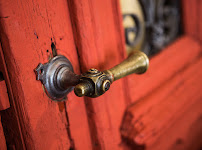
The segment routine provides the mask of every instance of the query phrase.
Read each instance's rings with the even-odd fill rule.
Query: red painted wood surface
[[[201,130],[201,126],[202,122],[201,117],[201,99],[199,99],[196,103],[190,106],[177,121],[163,133],[159,139],[149,148],[147,149],[160,150],[161,150],[163,146],[166,149],[173,150],[175,149],[180,150],[197,150],[201,148],[202,143],[201,138],[202,140],[201,134],[202,136]],[[193,109],[194,107],[194,111]],[[176,134],[177,132],[177,136]]]
[[[93,67],[101,70],[108,69],[121,62],[126,54],[125,52],[122,28],[122,21],[120,15],[120,10],[118,1],[114,0],[88,0],[90,1],[82,0],[70,0],[69,3],[73,28],[74,30],[75,39],[79,57],[81,68],[83,72]],[[128,102],[125,100],[128,100],[127,95],[127,88],[125,80],[119,80],[112,85],[110,90],[102,96],[98,98],[93,99],[85,98],[87,112],[91,135],[92,139],[92,143],[93,149],[119,149],[121,141],[119,131],[122,116],[125,108]]]
[[[202,0],[192,0],[190,3],[190,0],[182,0],[181,5],[182,3],[182,10],[183,16],[182,14],[183,24],[184,32],[189,35],[191,35],[191,36],[196,38],[198,35],[198,25],[197,25],[199,21],[198,18],[199,20],[198,16],[199,18],[198,9],[198,4],[199,4],[198,2]]]
[[[3,110],[4,110],[10,107],[10,104],[8,96],[6,83],[4,79],[4,76],[5,72],[3,75],[4,70],[4,66],[3,61],[4,60],[0,60],[0,111]],[[0,50],[1,52],[1,48],[0,46]],[[1,59],[1,56],[0,58]]]
[[[0,111],[3,110],[4,110],[10,107],[9,99],[8,98],[7,89],[6,85],[5,80],[1,80],[3,81],[0,81]]]
[[[24,141],[22,135],[19,119],[20,116],[17,115],[17,111],[16,106],[14,102],[14,98],[8,73],[4,57],[1,45],[0,47],[0,63],[1,71],[3,75],[4,81],[5,79],[8,94],[9,98],[10,105],[11,107],[5,111],[1,111],[1,116],[2,124],[7,128],[4,128],[5,138],[6,136],[6,141],[8,144],[8,149],[11,148],[20,148],[25,149],[24,145]]]
[[[201,44],[202,40],[202,8],[202,0],[192,0],[191,2],[188,0],[182,0],[182,13],[183,24],[184,32],[189,35],[190,35],[195,38],[195,39],[200,41]]]
[[[12,109],[15,109],[16,115],[19,116],[19,122],[22,134],[23,141],[25,141],[24,148],[29,149],[67,149],[75,146],[79,149],[90,149],[91,145],[83,98],[78,99],[76,96],[70,95],[67,103],[58,103],[50,100],[46,95],[43,90],[41,83],[37,81],[34,71],[38,64],[39,63],[46,63],[52,54],[51,44],[55,44],[58,53],[64,55],[70,59],[77,73],[79,73],[78,59],[74,43],[69,14],[67,1],[63,0],[57,1],[46,1],[40,0],[34,1],[29,0],[25,1],[1,1],[0,3],[1,39],[3,52],[9,75],[9,77],[14,98],[12,102]],[[22,149],[22,145],[15,143],[9,143],[16,145],[16,149]],[[12,133],[12,124],[10,124],[9,129]],[[13,139],[19,140],[16,135]]]
[[[199,30],[198,35],[199,35],[200,43],[202,43],[202,0],[198,0],[198,4],[197,2],[198,8],[198,18],[199,16],[198,21],[198,26]]]
[[[6,142],[3,129],[1,122],[1,114],[0,116],[0,150],[6,150],[7,149]]]
[[[150,58],[150,65],[148,71],[143,75],[132,75],[128,77],[129,85],[129,87],[128,92],[129,92],[131,97],[132,97],[131,101],[134,102],[151,93],[157,88],[164,83],[170,78],[174,76],[181,70],[193,61],[196,57],[200,55],[201,53],[200,45],[195,41],[191,38],[187,36],[183,36],[177,40],[160,53],[152,58],[151,60]]]
[[[202,106],[201,97],[202,81],[201,77],[202,75],[202,71],[199,69],[202,64],[202,59],[200,54],[198,58],[196,54],[194,59],[188,64],[180,69],[175,75],[170,77],[165,83],[161,84],[161,86],[153,90],[151,94],[149,94],[137,102],[130,106],[127,110],[122,123],[121,132],[125,138],[133,143],[132,147],[133,146],[139,147],[141,149],[165,150],[180,149],[188,150],[191,149],[199,149],[202,142],[200,134],[202,122],[201,118],[202,112],[201,108]],[[187,45],[184,40],[184,46],[182,45],[180,49],[194,45],[194,42],[189,42]],[[198,54],[199,47],[193,47],[193,53]],[[167,49],[167,51],[176,55],[181,52],[175,52],[170,49]],[[171,67],[168,65],[164,64],[165,69]],[[162,57],[158,57],[160,63]],[[184,52],[189,51],[189,49],[185,50]],[[164,72],[165,75],[168,72]],[[187,117],[183,117],[186,115],[187,113]],[[169,131],[173,131],[170,134]],[[151,60],[152,65],[153,60]],[[182,141],[179,143],[178,141]]]
[[[139,145],[143,142],[147,149],[158,149],[164,147],[165,149],[178,148],[176,145],[176,135],[179,129],[179,134],[183,136],[183,141],[188,141],[187,146],[184,144],[179,148],[187,148],[194,141],[190,141],[189,136],[198,143],[197,138],[201,123],[197,118],[201,112],[199,102],[197,99],[200,94],[193,93],[200,89],[200,82],[196,82],[201,74],[200,70],[194,75],[194,69],[199,68],[202,64],[192,63],[201,56],[201,52],[200,43],[196,40],[199,36],[198,21],[195,9],[197,4],[195,0],[191,2],[187,0],[183,0],[183,9],[185,33],[190,36],[184,36],[167,48],[163,52],[151,59],[151,64],[148,72],[141,76],[137,75],[133,75],[115,82],[107,93],[100,97],[95,99],[85,98],[78,98],[72,93],[68,95],[68,101],[59,103],[52,101],[48,98],[44,92],[40,82],[36,81],[36,77],[33,71],[39,63],[46,63],[52,56],[52,48],[54,44],[58,54],[64,55],[72,62],[75,72],[80,74],[80,67],[82,72],[93,67],[102,70],[108,69],[121,62],[126,56],[126,52],[124,46],[124,37],[119,4],[118,0],[62,0],[54,1],[42,0],[30,1],[32,0],[20,1],[4,0],[0,2],[0,35],[3,51],[0,50],[1,58],[5,59],[4,68],[4,72],[8,71],[5,77],[11,105],[11,108],[2,113],[2,121],[5,132],[5,135],[9,148],[24,149],[118,149],[124,149],[124,143],[121,138],[120,128],[125,109],[133,102],[143,103],[140,107],[136,108],[135,112],[139,110],[140,114],[153,106],[152,114],[148,113],[143,121],[147,126],[147,135],[152,138],[140,140]],[[183,109],[184,113],[178,113],[181,103],[188,102],[188,97],[185,96],[197,96]],[[162,105],[162,109],[168,107],[172,114],[162,113],[162,117],[157,115],[161,110],[158,105],[153,105],[156,99],[156,104]],[[151,129],[154,128],[164,132],[159,135],[153,135]],[[174,119],[172,126],[169,118],[172,116],[174,111],[178,114]],[[152,120],[152,117],[160,119],[163,124],[161,127],[157,126],[159,120]],[[181,91],[176,89],[174,96],[172,91],[179,83]],[[162,126],[167,122],[169,126],[164,130]],[[190,133],[190,127],[196,128],[193,133]],[[171,138],[169,142],[166,143],[169,133]],[[192,82],[195,90],[188,89],[192,87]],[[182,117],[187,114],[188,118]],[[190,122],[183,126],[186,121]],[[180,75],[184,75],[182,79]],[[194,76],[191,80],[190,76]]]
[[[134,76],[122,81],[124,81],[124,87],[117,81],[117,88],[112,87],[108,93],[99,98],[92,100],[86,97],[86,103],[91,131],[91,134],[94,148],[103,148],[107,149],[120,148],[116,143],[120,143],[120,138],[114,139],[110,137],[117,137],[117,129],[120,125],[120,122],[113,123],[113,127],[109,128],[109,122],[113,122],[113,120],[118,120],[122,113],[121,107],[123,108],[132,101],[133,102],[150,93],[156,88],[167,81],[170,78],[174,76],[181,69],[182,69],[192,62],[201,52],[199,44],[189,37],[185,37],[175,42],[177,43],[168,48],[171,52],[169,54],[168,50],[160,55],[156,56],[153,60],[150,68],[151,72],[156,72],[152,75],[148,73],[141,77]],[[120,22],[115,25],[113,23],[114,18],[108,13],[114,10],[111,2],[99,1],[94,2],[92,1],[71,1],[68,3],[72,6],[70,9],[74,32],[81,65],[83,72],[92,67],[104,70],[111,67],[110,63],[120,63],[113,60],[114,59],[118,58],[117,52],[125,54],[124,49],[118,49],[113,44],[114,37],[112,36],[118,34],[113,30],[122,24]],[[195,36],[196,34],[195,28],[192,27],[193,23],[191,25],[187,24],[187,33],[189,32]],[[121,96],[121,91],[116,89],[121,89],[125,91],[125,97]],[[107,59],[109,54],[110,52],[113,59]],[[121,18],[119,12],[112,12],[115,14]],[[111,45],[106,45],[106,42],[110,41]],[[193,9],[196,5],[193,2]],[[109,102],[108,97],[110,93],[110,100]],[[107,110],[110,104],[111,109]],[[119,104],[117,104],[117,99],[119,100]],[[156,60],[160,57],[160,61]],[[179,51],[183,49],[183,52]],[[116,111],[116,114],[112,113]],[[129,89],[127,86],[128,83]]]

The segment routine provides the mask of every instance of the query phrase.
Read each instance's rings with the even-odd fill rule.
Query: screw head
[[[103,92],[107,92],[105,91],[109,90],[111,82],[109,80],[105,80],[102,85],[102,88]]]
[[[100,72],[96,69],[94,68],[92,68],[88,70],[88,73],[92,74],[96,74]]]

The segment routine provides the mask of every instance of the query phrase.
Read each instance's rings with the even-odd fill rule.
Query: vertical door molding
[[[73,29],[81,67],[82,72],[86,71],[91,68],[96,68],[102,70],[108,69],[121,62],[126,56],[123,31],[122,22],[122,18],[120,14],[120,10],[119,1],[113,0],[87,0],[68,0]],[[88,119],[90,128],[93,149],[121,149],[121,139],[119,131],[121,121],[124,111],[129,99],[127,91],[128,90],[127,83],[127,79],[122,79],[112,84],[111,88],[103,95],[98,98],[93,99],[89,98],[85,98],[86,107],[88,115]]]
[[[39,0],[33,1],[31,0],[21,1],[4,0],[0,2],[0,32],[2,47],[11,87],[13,96],[11,109],[15,109],[15,114],[19,119],[19,125],[25,145],[24,149],[66,149],[78,147],[78,149],[84,148],[88,149],[91,145],[86,115],[85,106],[82,98],[79,99],[75,96],[71,94],[68,97],[68,101],[59,103],[51,100],[46,95],[40,82],[36,81],[36,77],[34,70],[39,63],[46,63],[52,56],[52,49],[56,49],[57,53],[65,55],[72,63],[77,73],[79,73],[78,57],[76,51],[73,38],[71,24],[69,17],[68,6],[67,1],[63,0],[55,1]],[[22,145],[16,145],[15,149],[23,149]],[[16,125],[11,123],[11,127]],[[78,133],[83,134],[80,137]],[[8,136],[15,136],[11,134]]]

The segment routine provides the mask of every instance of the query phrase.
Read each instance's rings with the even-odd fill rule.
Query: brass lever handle
[[[135,51],[130,54],[128,58],[121,63],[114,67],[108,70],[102,72],[96,69],[91,69],[84,73],[80,75],[76,75],[73,71],[72,65],[66,57],[62,56],[57,56],[52,59],[47,63],[43,65],[39,63],[39,65],[35,70],[37,74],[37,79],[42,81],[45,88],[46,93],[51,99],[58,100],[63,100],[67,94],[71,91],[73,86],[75,86],[74,91],[76,95],[80,97],[84,96],[93,97],[97,97],[105,93],[109,89],[111,84],[115,81],[130,74],[134,73],[141,74],[145,72],[148,68],[149,64],[149,60],[147,56],[142,52],[138,51]]]
[[[149,60],[147,56],[142,52],[138,51],[134,51],[134,52],[130,54],[128,58],[123,61],[123,62],[112,68],[108,70],[101,72],[95,69],[91,69],[86,73],[82,75],[80,82],[74,89],[75,94],[80,97],[83,96],[93,97],[97,97],[105,93],[109,88],[112,83],[113,82],[121,78],[131,74],[134,73],[141,74],[145,72],[148,68],[149,64]],[[86,81],[91,80],[91,82],[88,82]]]
[[[133,74],[131,73],[141,74],[146,72],[149,66],[149,60],[147,56],[143,52],[139,51],[135,51],[131,53],[130,54],[127,59],[126,59],[121,63],[114,67],[108,70],[112,75],[113,73],[114,81],[115,81],[119,79],[128,75]]]

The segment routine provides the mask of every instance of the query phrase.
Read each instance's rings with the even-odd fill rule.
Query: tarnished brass
[[[81,75],[80,82],[79,84],[75,86],[74,91],[76,95],[80,97],[83,96],[93,97],[97,97],[103,94],[109,89],[110,85],[112,82],[111,78],[107,73],[99,71],[96,69],[93,68],[91,69],[85,73]]]
[[[102,72],[98,70],[93,68],[84,73],[80,75],[74,74],[72,66],[70,62],[66,57],[62,56],[56,56],[49,61],[49,62],[45,64],[41,64],[36,68],[37,78],[39,80],[43,83],[46,92],[49,97],[54,100],[61,101],[65,99],[67,94],[72,90],[75,85],[74,91],[76,95],[80,97],[84,96],[93,97],[97,97],[105,93],[109,89],[111,84],[115,81],[130,74],[135,73],[140,74],[145,72],[148,68],[149,64],[149,60],[147,56],[143,52],[137,51],[133,51],[128,57],[128,58],[118,65],[108,70]]]
[[[74,89],[75,94],[80,97],[83,96],[93,97],[97,97],[103,94],[109,89],[111,84],[115,81],[121,78],[131,74],[134,73],[141,74],[145,72],[148,68],[149,64],[149,60],[147,56],[142,52],[138,51],[133,51],[129,56],[128,58],[118,65],[108,70],[101,72],[95,69],[91,69],[86,73],[81,76],[80,82]],[[93,89],[88,89],[91,88]]]

